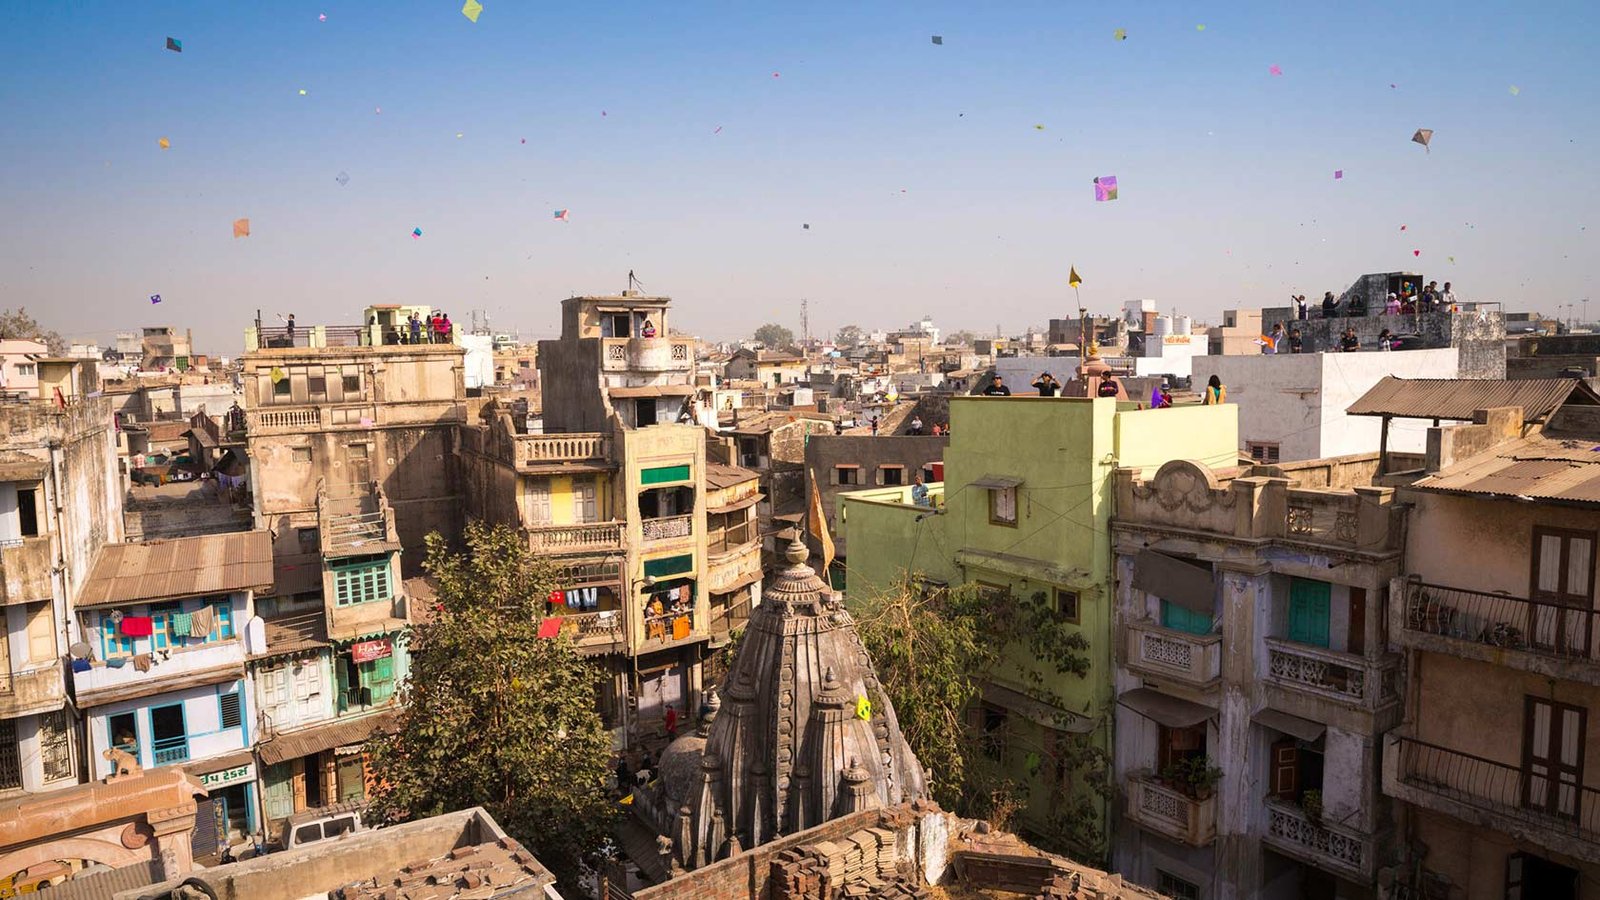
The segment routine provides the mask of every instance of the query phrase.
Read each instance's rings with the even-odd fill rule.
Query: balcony
[[[751,607],[749,594],[744,594],[731,603],[712,603],[710,612],[711,632],[720,639],[745,626],[750,617]]]
[[[708,530],[707,541],[707,551],[709,555],[715,555],[729,553],[736,551],[759,539],[758,523],[753,520],[747,520],[739,524],[723,528]]]
[[[603,370],[610,371],[665,372],[681,371],[686,372],[692,369],[694,358],[693,341],[688,339],[659,337],[655,338],[603,338]]]
[[[1143,827],[1190,846],[1201,847],[1210,845],[1216,837],[1215,794],[1202,800],[1164,786],[1147,774],[1138,774],[1128,778],[1126,816]]]
[[[1162,627],[1150,621],[1128,623],[1125,630],[1128,639],[1126,666],[1143,674],[1172,680],[1195,687],[1208,688],[1220,683],[1221,635],[1197,635]]]
[[[622,612],[617,610],[602,610],[589,612],[565,614],[559,616],[562,632],[568,635],[582,655],[594,655],[612,652],[619,652],[626,646],[626,636]]]
[[[381,553],[400,548],[393,520],[393,513],[382,490],[370,483],[319,485],[318,501],[320,549],[324,558]]]
[[[1343,706],[1374,712],[1399,702],[1399,659],[1395,658],[1379,663],[1360,656],[1275,638],[1265,638],[1268,654],[1268,678],[1271,682],[1294,691],[1333,701]]]
[[[371,601],[338,605],[331,597],[325,602],[330,616],[329,637],[337,641],[354,640],[369,636],[396,632],[404,628],[408,621],[408,605],[405,596],[392,596]]]
[[[692,534],[692,514],[664,517],[643,520],[642,525],[643,538],[648,541],[687,538]]]
[[[1556,678],[1600,685],[1600,612],[1525,599],[1507,594],[1490,593],[1412,581],[1397,582],[1391,596],[1404,596],[1404,604],[1396,604],[1390,629],[1398,645],[1514,667]]]
[[[541,434],[517,435],[515,439],[515,465],[520,468],[546,466],[554,464],[585,462],[603,462],[608,458],[609,438],[601,433],[575,433],[571,434]]]
[[[33,602],[51,599],[53,595],[49,536],[36,536],[0,542],[0,570],[4,577],[4,593],[0,600],[0,606],[12,604]]]
[[[190,750],[187,735],[180,735],[175,737],[153,740],[151,744],[153,766],[161,766],[184,762],[190,758]]]
[[[612,551],[621,549],[623,522],[611,522],[536,526],[525,529],[528,536],[530,549],[536,554],[551,555]]]
[[[1323,870],[1359,883],[1370,883],[1375,876],[1376,846],[1373,838],[1358,831],[1325,821],[1313,823],[1299,806],[1275,800],[1267,800],[1268,821],[1264,841],[1269,846],[1291,857],[1299,859]]]
[[[1383,782],[1385,794],[1477,826],[1494,829],[1514,838],[1579,859],[1600,859],[1600,789],[1570,782],[1556,787],[1549,780],[1514,766],[1422,741],[1403,734],[1391,733],[1383,754]]]
[[[660,646],[704,636],[704,631],[696,632],[694,612],[688,610],[654,616],[646,615],[644,619],[646,640],[646,645],[650,650]]]
[[[47,667],[16,673],[0,672],[0,719],[7,719],[59,709],[63,705],[66,695],[64,678],[60,664],[56,663]]]
[[[152,669],[141,672],[133,665],[129,657],[122,657],[123,665],[116,667],[97,662],[89,669],[71,673],[79,707],[85,708],[163,693],[185,686],[218,682],[244,676],[245,650],[242,639],[236,637],[193,645],[168,648]]]
[[[296,433],[311,430],[326,430],[338,428],[373,428],[378,420],[377,407],[370,403],[349,405],[299,405],[276,408],[271,406],[249,410],[247,414],[247,427],[251,434],[282,433]]]

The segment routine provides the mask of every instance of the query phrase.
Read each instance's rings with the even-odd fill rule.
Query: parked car
[[[286,820],[279,842],[281,849],[290,849],[334,839],[350,833],[366,830],[361,817],[362,808],[358,805],[336,805],[294,814]]]

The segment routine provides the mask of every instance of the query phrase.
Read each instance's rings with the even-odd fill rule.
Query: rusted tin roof
[[[1600,503],[1600,442],[1593,440],[1559,439],[1537,436],[1511,442],[1445,469],[1411,485],[1416,489],[1451,493],[1577,503]]]
[[[1516,406],[1523,408],[1525,422],[1541,421],[1563,404],[1600,405],[1600,396],[1582,380],[1565,378],[1513,380],[1469,379],[1404,379],[1388,375],[1346,409],[1347,414],[1431,419],[1472,420],[1475,410]]]
[[[256,531],[188,537],[135,543],[109,544],[101,549],[75,606],[82,608],[248,590],[268,590],[274,582],[271,532]]]

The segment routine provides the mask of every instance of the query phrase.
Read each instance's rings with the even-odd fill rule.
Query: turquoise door
[[[1167,628],[1197,635],[1205,635],[1210,633],[1213,622],[1213,616],[1192,611],[1177,604],[1161,600],[1161,625]]]
[[[1289,639],[1294,642],[1327,648],[1329,644],[1329,629],[1331,598],[1331,585],[1324,582],[1293,578],[1291,584],[1289,615]]]

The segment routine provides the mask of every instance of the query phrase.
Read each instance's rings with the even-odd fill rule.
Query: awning
[[[1094,731],[1094,723],[1091,719],[1033,698],[1017,690],[992,682],[983,684],[982,699],[986,702],[1002,707],[1046,728],[1080,734],[1086,734]]]
[[[613,398],[643,398],[680,397],[693,395],[695,388],[690,385],[659,385],[657,386],[627,387],[615,387],[607,389],[609,396]]]
[[[746,509],[759,503],[763,496],[758,493],[729,503],[725,505],[705,508],[708,514],[722,514]]]
[[[1215,613],[1215,586],[1213,574],[1207,569],[1181,559],[1148,549],[1140,552],[1134,561],[1133,587],[1195,612],[1211,615]]]
[[[955,557],[957,564],[966,567],[974,567],[1020,578],[1037,580],[1082,592],[1094,590],[1097,585],[1087,570],[1065,567],[1017,555],[967,548],[956,551]]]
[[[257,750],[264,764],[274,765],[290,760],[340,747],[365,742],[374,732],[391,730],[396,720],[393,713],[381,713],[313,728],[278,737],[258,745]]]
[[[1268,708],[1253,715],[1252,720],[1257,723],[1308,742],[1313,742],[1321,738],[1325,731],[1326,725]]]
[[[133,699],[237,681],[245,677],[244,666],[238,662],[170,677],[159,677],[159,673],[148,678],[112,686],[96,691],[79,691],[78,706],[85,709]]]
[[[1200,724],[1218,713],[1214,709],[1179,698],[1170,696],[1148,688],[1138,688],[1123,693],[1118,698],[1119,703],[1160,724],[1172,728],[1185,728]]]
[[[253,751],[243,750],[233,753],[187,764],[182,767],[191,774],[197,776],[218,772],[237,767],[248,765],[254,761]]]
[[[986,475],[970,483],[972,487],[991,489],[1001,489],[1014,488],[1024,483],[1022,478],[1000,475]]]

